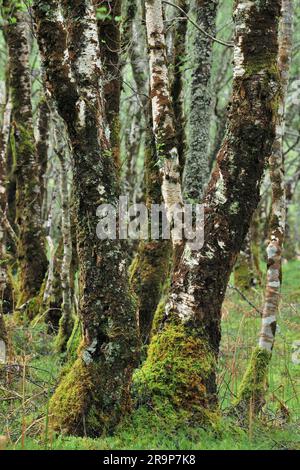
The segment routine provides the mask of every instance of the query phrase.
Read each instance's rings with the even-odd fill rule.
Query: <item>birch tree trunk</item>
[[[149,53],[150,83],[152,107],[153,131],[154,131],[158,161],[161,168],[162,178],[162,193],[167,215],[171,228],[174,226],[174,206],[183,207],[183,202],[178,147],[174,117],[171,100],[166,53],[166,42],[164,28],[161,0],[146,0],[145,4],[146,8],[146,24]],[[179,245],[177,241],[173,238],[173,246]]]
[[[206,215],[204,243],[202,248],[192,252],[187,245],[173,278],[169,296],[165,307],[160,311],[160,322],[149,348],[148,356],[141,370],[136,376],[136,386],[141,394],[140,401],[155,407],[162,413],[170,406],[187,411],[196,423],[211,421],[217,401],[216,366],[221,335],[221,308],[230,274],[249,228],[251,217],[259,201],[259,188],[265,164],[270,154],[275,136],[279,91],[280,87],[277,66],[278,40],[278,26],[281,1],[275,0],[252,2],[240,0],[235,3],[234,16],[235,26],[234,74],[232,105],[229,115],[226,137],[218,155],[217,163],[204,198]],[[164,49],[164,42],[161,38],[163,28],[159,19],[160,2],[148,0],[147,7],[153,14],[146,20],[159,25],[159,31],[150,29],[150,37],[160,42],[160,55]],[[161,123],[161,112],[169,118],[166,95],[155,88],[154,119]],[[152,60],[152,82],[157,86],[156,81],[162,82],[167,73],[158,75],[152,55],[157,51],[152,41],[150,45]]]
[[[45,276],[47,261],[45,253],[41,217],[41,211],[39,194],[38,168],[32,118],[31,89],[28,37],[29,32],[26,14],[15,9],[13,15],[16,19],[16,23],[9,23],[6,29],[6,38],[9,52],[10,72],[10,83],[12,102],[12,117],[13,123],[10,137],[13,157],[16,167],[15,171],[16,181],[16,225],[18,229],[18,235],[17,256],[19,268],[19,278],[20,282],[18,300],[19,306],[30,301],[27,312],[30,319],[36,314],[34,298],[38,295]]]
[[[102,84],[103,79],[96,18],[93,4],[90,0],[62,1],[65,23],[57,0],[39,1],[34,2],[37,37],[50,90],[56,101],[59,113],[66,122],[73,153],[74,194],[76,217],[76,231],[80,273],[79,287],[80,291],[79,311],[83,326],[83,339],[78,358],[59,385],[51,400],[50,409],[53,427],[67,433],[79,435],[97,435],[105,430],[110,431],[130,407],[129,387],[133,368],[137,358],[137,331],[135,305],[129,291],[125,258],[118,240],[99,240],[96,234],[97,223],[96,210],[101,203],[117,205],[117,181],[114,162],[108,138],[109,134],[105,117]]]
[[[72,306],[71,283],[70,279],[72,258],[72,240],[71,231],[70,208],[70,203],[68,181],[68,162],[62,154],[58,152],[61,167],[60,180],[61,203],[62,211],[62,222],[63,256],[61,268],[62,305],[62,315],[60,319],[58,335],[56,339],[56,349],[62,353],[66,350],[67,343],[73,329]]]
[[[158,159],[153,131],[152,110],[148,97],[149,89],[149,74],[144,59],[143,52],[146,48],[146,33],[142,19],[143,12],[130,0],[127,5],[128,24],[126,38],[130,45],[128,52],[136,85],[139,100],[142,107],[145,126],[145,143],[144,162],[146,203],[149,210],[152,204],[163,204],[161,187],[162,183],[162,177],[158,164]],[[130,279],[132,287],[137,297],[139,325],[141,340],[144,345],[149,343],[153,319],[158,304],[160,300],[164,284],[169,275],[170,265],[170,259],[172,248],[169,240],[151,240],[140,242],[137,252],[130,269],[131,275]]]
[[[205,189],[205,185],[209,178],[209,157],[208,152],[210,121],[212,108],[212,98],[210,85],[211,77],[212,55],[213,40],[198,30],[193,25],[189,25],[190,34],[192,39],[190,58],[190,65],[192,69],[192,78],[189,96],[188,135],[188,149],[184,174],[184,196],[187,201],[195,202],[199,202]],[[214,37],[216,30],[216,18],[218,6],[218,0],[192,0],[190,10],[195,16],[195,21],[204,28],[205,31]]]
[[[280,26],[278,65],[281,83],[281,92],[279,98],[279,111],[276,117],[276,134],[271,156],[269,160],[269,167],[272,192],[272,200],[271,215],[269,225],[269,242],[267,248],[267,274],[262,322],[258,345],[254,351],[248,368],[241,384],[237,401],[241,409],[248,410],[251,402],[255,412],[259,412],[264,404],[264,397],[266,389],[267,374],[275,339],[277,318],[280,300],[282,254],[285,231],[286,208],[284,174],[283,140],[285,123],[285,108],[292,52],[293,38],[293,0],[282,0],[282,15]]]
[[[9,96],[5,96],[5,104],[2,122],[2,126],[0,136],[0,204],[1,214],[6,211],[7,202],[6,193],[6,154],[9,136],[9,129],[11,121],[11,102]],[[3,314],[6,309],[5,303],[7,296],[8,281],[6,253],[6,228],[2,216],[0,219],[0,315]]]

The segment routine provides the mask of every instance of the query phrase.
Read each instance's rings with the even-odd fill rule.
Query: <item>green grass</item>
[[[300,449],[300,366],[292,362],[293,343],[300,340],[300,286],[299,279],[300,261],[291,261],[283,266],[283,278],[282,301],[278,320],[279,328],[269,374],[269,391],[263,417],[250,423],[249,428],[242,429],[226,416],[226,412],[237,392],[238,386],[251,354],[252,348],[256,345],[260,324],[259,314],[237,293],[229,289],[224,303],[222,326],[223,333],[220,356],[218,381],[220,404],[224,416],[212,431],[204,430],[200,428],[191,428],[188,423],[174,419],[170,416],[167,422],[141,408],[137,410],[121,424],[113,436],[104,436],[98,439],[67,437],[52,434],[47,428],[47,404],[58,380],[61,367],[61,359],[52,349],[53,337],[47,333],[43,324],[31,329],[10,324],[10,330],[17,357],[15,362],[20,364],[25,361],[25,382],[23,378],[24,368],[19,365],[12,369],[4,382],[0,383],[0,435],[8,435],[8,447],[14,449],[91,449],[100,450],[129,449],[211,450],[231,449]],[[248,298],[260,309],[263,301],[263,290],[257,289],[247,293]]]

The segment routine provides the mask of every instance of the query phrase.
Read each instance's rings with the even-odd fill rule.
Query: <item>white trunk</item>
[[[281,78],[282,88],[281,99],[276,126],[276,135],[272,154],[269,161],[270,169],[270,176],[272,188],[272,210],[270,222],[270,238],[267,249],[267,276],[263,314],[261,330],[259,340],[259,345],[261,348],[271,352],[274,344],[276,329],[276,320],[278,312],[280,299],[281,277],[282,251],[285,232],[286,206],[284,175],[283,144],[283,139],[285,123],[285,106],[289,77],[292,49],[293,23],[293,0],[282,0],[282,11],[278,65]]]

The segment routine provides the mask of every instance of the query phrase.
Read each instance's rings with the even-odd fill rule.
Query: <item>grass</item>
[[[0,370],[0,435],[7,435],[7,447],[13,449],[51,449],[56,450],[89,449],[93,450],[140,449],[200,450],[279,449],[300,449],[300,364],[296,364],[293,348],[296,341],[300,341],[300,286],[298,274],[300,270],[300,261],[291,261],[283,266],[283,277],[282,302],[278,320],[279,328],[276,338],[276,343],[269,373],[269,390],[263,416],[260,420],[253,420],[247,429],[240,428],[230,418],[226,417],[226,411],[236,394],[241,378],[256,342],[260,326],[260,315],[233,290],[229,289],[224,303],[222,325],[223,334],[220,355],[218,380],[220,404],[224,415],[214,430],[207,431],[200,428],[191,428],[188,423],[169,420],[165,422],[154,414],[150,416],[143,408],[137,410],[121,424],[113,436],[103,436],[98,439],[67,437],[52,434],[47,428],[47,404],[57,382],[61,368],[61,357],[53,353],[53,337],[48,334],[44,326],[39,324],[34,328],[28,328],[15,325],[10,321],[10,330],[16,354],[15,363],[6,373],[5,379]],[[261,308],[264,292],[259,288],[246,294],[253,304]]]

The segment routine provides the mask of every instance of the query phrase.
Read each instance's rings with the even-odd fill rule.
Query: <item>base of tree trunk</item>
[[[156,309],[161,297],[164,285],[170,270],[170,259],[172,247],[170,241],[154,241],[147,243],[141,243],[137,254],[131,266],[130,270],[131,274],[130,279],[131,285],[138,298],[139,322],[139,326],[142,344],[148,344],[149,342],[153,319]]]
[[[168,322],[164,324],[163,329],[153,336],[148,351],[148,356],[142,368],[135,373],[134,380],[134,393],[139,404],[148,405],[150,410],[154,409],[158,414],[165,415],[171,407],[174,411],[179,413],[186,412],[190,422],[205,425],[215,423],[218,418],[216,388],[216,358],[205,335],[196,329],[179,323]]]
[[[112,431],[126,413],[130,411],[131,407],[131,403],[128,383],[130,383],[130,376],[132,372],[130,366],[124,370],[114,371],[105,360],[97,362],[85,363],[82,358],[78,358],[71,367],[61,381],[50,401],[49,407],[50,421],[50,425],[53,430],[69,435],[95,437],[99,436],[104,432],[108,433]]]
[[[265,403],[265,396],[268,370],[271,357],[271,353],[257,346],[252,353],[250,361],[239,388],[237,398],[233,401],[232,414],[236,415],[240,421],[244,421],[248,419],[250,415],[257,415],[262,409]]]

